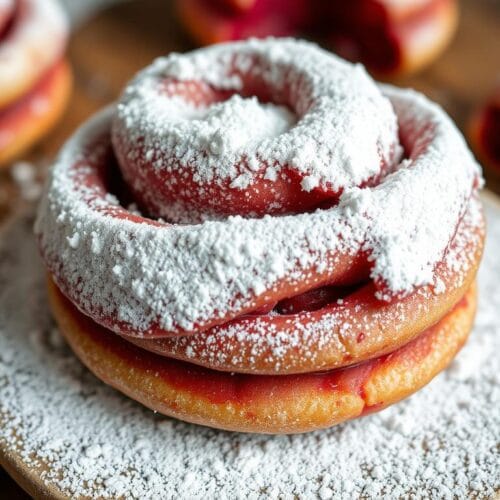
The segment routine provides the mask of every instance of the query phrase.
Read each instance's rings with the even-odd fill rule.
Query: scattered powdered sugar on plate
[[[500,434],[500,327],[499,322],[500,290],[498,286],[500,241],[500,210],[498,203],[485,199],[489,233],[479,280],[479,313],[471,339],[447,371],[411,398],[380,413],[327,430],[297,436],[265,436],[230,433],[187,424],[157,415],[109,388],[95,378],[77,361],[53,327],[46,300],[44,275],[31,232],[32,220],[26,216],[14,219],[1,238],[0,265],[0,453],[13,452],[32,468],[49,463],[43,479],[72,498],[77,496],[143,498],[362,498],[385,497],[439,498],[492,497],[500,490],[499,438]]]

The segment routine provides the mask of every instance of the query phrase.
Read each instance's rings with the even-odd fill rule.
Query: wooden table
[[[69,54],[75,73],[75,88],[72,100],[66,116],[49,138],[29,156],[30,160],[47,162],[57,151],[65,140],[79,124],[104,105],[117,97],[124,85],[134,73],[149,63],[153,58],[171,51],[184,51],[190,49],[192,45],[177,24],[169,0],[143,0],[124,4],[108,10],[75,32],[70,45]],[[463,0],[460,28],[454,42],[444,55],[432,66],[418,75],[395,82],[400,85],[415,87],[442,104],[463,129],[473,109],[491,90],[500,79],[500,4],[493,0]],[[16,189],[7,172],[0,175],[0,215],[9,211]],[[0,497],[11,499],[29,498],[0,468]]]

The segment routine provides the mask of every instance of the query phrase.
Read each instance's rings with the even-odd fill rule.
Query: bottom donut
[[[299,433],[328,427],[384,408],[410,395],[425,385],[449,364],[465,342],[472,327],[476,308],[476,292],[475,284],[446,316],[411,342],[391,353],[357,365],[327,372],[293,375],[279,375],[267,376],[219,372],[157,355],[141,349],[103,328],[81,313],[62,294],[50,278],[48,284],[50,306],[62,333],[78,357],[101,380],[153,410],[189,422],[227,430],[260,433]]]

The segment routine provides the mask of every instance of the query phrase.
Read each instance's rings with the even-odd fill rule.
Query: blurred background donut
[[[5,165],[23,153],[36,142],[42,138],[61,116],[69,97],[71,82],[71,72],[64,58],[68,29],[68,24],[64,11],[55,0],[7,0],[0,6],[0,166]]]

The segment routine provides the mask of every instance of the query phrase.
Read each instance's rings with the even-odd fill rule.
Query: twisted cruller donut
[[[71,83],[70,71],[66,62],[62,59],[67,37],[68,24],[60,6],[55,0],[1,0],[0,5],[0,165],[5,165],[28,148],[43,136],[55,123],[62,113],[68,100]]]
[[[310,33],[324,41],[343,57],[361,62],[378,74],[402,74],[416,71],[433,61],[448,44],[456,29],[458,9],[456,0],[334,0],[325,1],[298,0],[177,0],[177,7],[181,21],[194,38],[202,45],[231,40],[245,39],[250,36],[289,36],[301,33]]]
[[[475,311],[474,280],[483,247],[484,223],[476,191],[481,183],[480,171],[456,128],[442,110],[415,92],[376,85],[360,66],[353,66],[310,44],[286,38],[225,44],[161,59],[138,75],[126,89],[118,105],[107,109],[83,126],[63,150],[50,176],[36,225],[41,252],[50,273],[49,294],[56,319],[76,354],[103,380],[155,410],[190,421],[227,429],[257,432],[298,432],[324,427],[387,406],[419,389],[448,364],[468,336]]]

